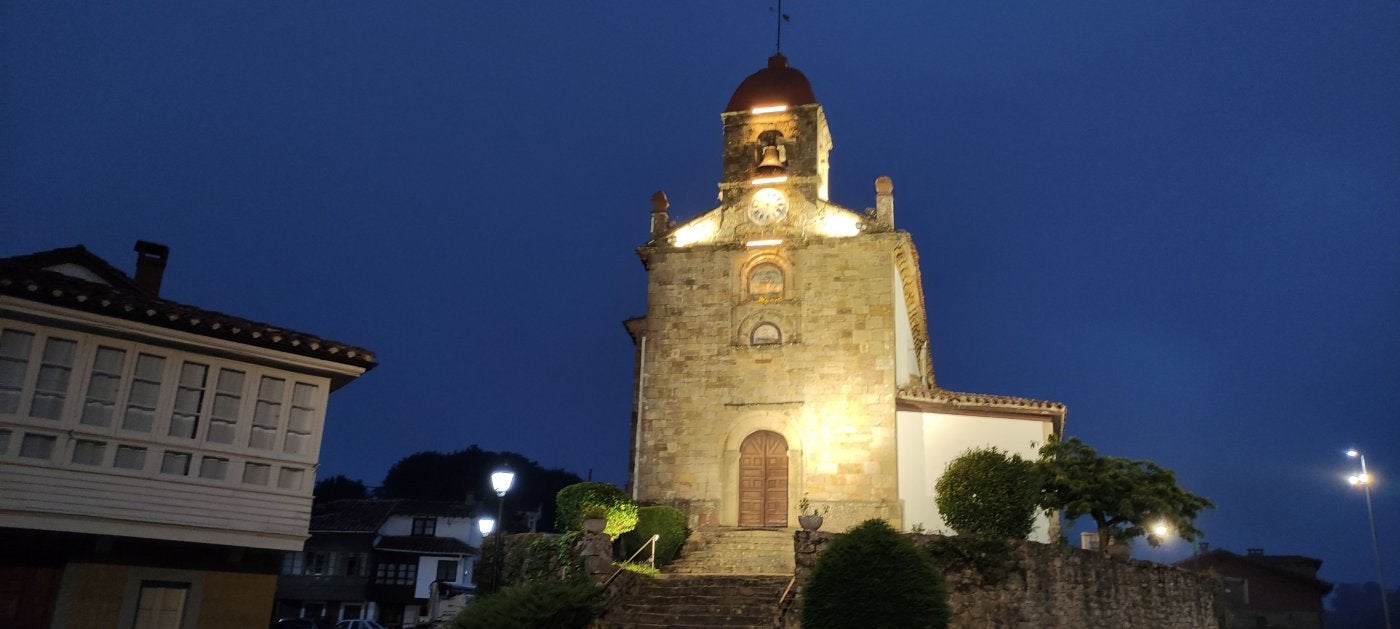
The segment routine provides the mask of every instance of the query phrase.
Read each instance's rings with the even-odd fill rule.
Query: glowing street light
[[[502,523],[501,531],[497,534],[494,588],[499,590],[501,586],[502,567],[505,559],[504,554],[504,497],[511,487],[514,477],[514,473],[508,469],[501,469],[491,474],[491,480],[492,486],[498,497],[498,514],[496,520],[491,522],[490,528],[494,528],[497,521]],[[479,526],[487,526],[479,522]],[[487,534],[483,527],[483,535]]]
[[[1153,526],[1152,531],[1159,539],[1165,539],[1170,532],[1170,529],[1165,522],[1158,522]]]
[[[1386,628],[1392,629],[1390,612],[1386,595],[1387,591],[1385,586],[1379,550],[1378,540],[1370,492],[1371,478],[1368,474],[1364,455],[1355,449],[1348,449],[1345,454],[1350,458],[1355,458],[1359,460],[1360,466],[1360,473],[1348,476],[1348,483],[1354,486],[1358,485],[1362,487],[1366,503],[1376,569],[1377,580],[1381,594],[1382,609]]]
[[[495,519],[488,517],[483,517],[478,519],[478,527],[483,539],[489,536],[494,529],[496,523]]]

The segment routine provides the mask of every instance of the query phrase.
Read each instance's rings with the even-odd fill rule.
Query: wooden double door
[[[743,441],[740,450],[739,495],[739,525],[759,527],[786,527],[788,522],[788,447],[784,438],[775,432],[758,430]]]

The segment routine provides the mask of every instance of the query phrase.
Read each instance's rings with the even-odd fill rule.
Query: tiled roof
[[[1010,396],[956,392],[936,387],[907,387],[899,390],[898,398],[931,402],[958,408],[985,409],[1014,409],[1050,415],[1064,415],[1067,409],[1064,404],[1057,402]]]
[[[468,518],[473,516],[473,508],[464,502],[451,502],[416,500],[394,500],[393,514],[398,515]]]
[[[1200,555],[1177,562],[1175,566],[1198,571],[1208,571],[1213,565],[1225,562],[1237,562],[1251,564],[1281,577],[1291,579],[1319,590],[1324,594],[1332,590],[1332,584],[1295,569],[1300,564],[1305,564],[1314,571],[1321,566],[1322,561],[1315,558],[1293,555],[1241,555],[1222,549],[1213,549]]]
[[[376,365],[375,356],[366,349],[296,331],[154,297],[144,292],[126,275],[80,245],[32,254],[0,259],[0,294],[200,335],[370,369]],[[74,264],[86,268],[107,283],[94,282],[47,269],[62,264]]]
[[[375,546],[374,550],[436,555],[475,555],[478,551],[459,539],[448,537],[420,536],[386,536],[381,538]]]
[[[316,504],[313,509],[310,527],[310,532],[375,533],[390,515],[408,516],[422,516],[452,518],[473,518],[473,508],[465,503],[418,500],[365,500],[345,499]]]
[[[396,501],[352,500],[338,500],[314,505],[309,528],[309,532],[362,533],[375,533],[392,511]]]

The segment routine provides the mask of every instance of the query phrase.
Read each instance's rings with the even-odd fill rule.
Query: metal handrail
[[[622,563],[630,563],[643,550],[650,546],[651,552],[649,559],[649,565],[655,569],[655,551],[656,543],[659,539],[659,534],[655,534],[646,542],[630,557]],[[625,568],[620,567],[602,583],[601,587],[606,588]]]
[[[778,600],[777,605],[781,614],[781,611],[784,601],[792,590],[795,584],[796,576],[794,575],[790,580],[787,586]]]

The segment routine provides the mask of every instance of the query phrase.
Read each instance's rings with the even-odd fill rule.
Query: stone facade
[[[909,233],[894,230],[893,183],[885,176],[876,181],[872,208],[859,213],[828,200],[829,155],[833,146],[826,116],[805,78],[776,55],[766,68],[744,80],[723,115],[724,145],[718,206],[680,224],[672,222],[664,193],[653,196],[650,240],[637,250],[648,270],[647,314],[626,323],[639,351],[630,487],[638,501],[674,505],[687,512],[692,530],[737,526],[789,527],[795,525],[801,499],[825,513],[828,528],[842,529],[874,516],[906,528],[905,501],[930,502],[933,484],[953,450],[992,445],[1011,451],[1056,430],[1065,413],[1061,405],[1011,398],[950,394],[934,386],[918,257]],[[919,413],[961,417],[993,427],[971,430],[921,419]],[[914,510],[924,526],[937,526],[927,507]],[[988,425],[987,417],[1010,422]]]
[[[1170,566],[1141,561],[1124,560],[1060,545],[1015,541],[1008,557],[1001,558],[1009,563],[1008,576],[997,583],[987,585],[976,571],[966,570],[945,574],[951,615],[949,628],[988,629],[1032,629],[1084,627],[1112,628],[1196,629],[1220,627],[1224,610],[1219,606],[1220,584],[1215,578]],[[799,628],[803,588],[824,547],[836,536],[830,533],[799,531],[795,535],[795,575],[798,586],[796,601],[784,617],[783,627]],[[939,536],[913,535],[912,540],[923,549],[938,542]]]

